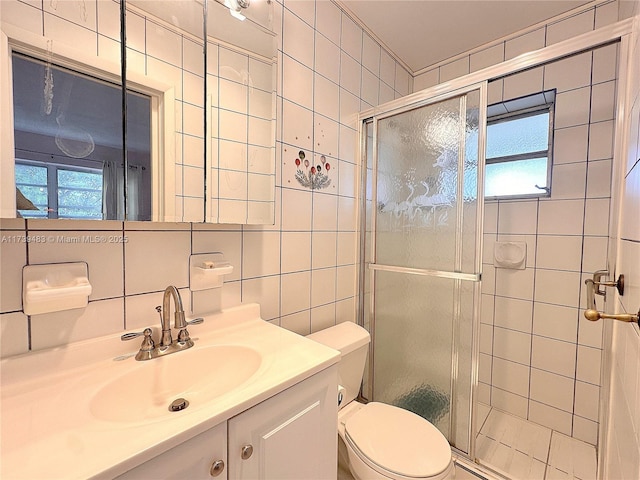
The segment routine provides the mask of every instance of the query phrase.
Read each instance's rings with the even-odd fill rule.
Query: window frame
[[[485,164],[487,165],[539,158],[543,156],[547,158],[546,186],[540,189],[540,193],[527,193],[504,195],[498,195],[484,196],[485,201],[509,200],[520,199],[545,198],[551,197],[553,157],[553,140],[555,109],[555,99],[552,101],[524,108],[505,113],[497,114],[487,118],[487,137],[488,135],[488,126],[532,116],[545,112],[549,114],[548,128],[547,149],[531,152],[509,155],[498,157],[485,157]],[[520,99],[503,102],[497,105],[507,105]]]
[[[36,167],[45,168],[47,172],[47,193],[48,203],[46,212],[46,216],[24,216],[28,211],[23,212],[23,218],[41,218],[56,219],[60,218],[67,219],[94,220],[93,218],[83,217],[60,217],[58,212],[59,208],[58,197],[59,184],[58,177],[58,171],[63,170],[83,173],[102,174],[101,169],[87,162],[80,162],[76,165],[65,163],[52,162],[50,158],[46,161],[36,159],[42,154],[20,150],[20,155],[15,157],[15,165],[35,166]],[[103,214],[102,207],[100,211],[101,217]],[[16,182],[16,188],[20,185]]]

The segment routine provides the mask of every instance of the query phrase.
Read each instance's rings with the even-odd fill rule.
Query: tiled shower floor
[[[478,412],[481,428],[477,437],[476,454],[480,463],[510,478],[521,480],[545,480],[568,479],[591,480],[596,478],[596,452],[593,446],[547,428],[479,403]]]

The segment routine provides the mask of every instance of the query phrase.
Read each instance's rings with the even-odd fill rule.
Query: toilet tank
[[[341,403],[341,407],[346,405],[357,397],[361,385],[370,339],[369,333],[363,328],[352,322],[345,322],[312,334],[306,337],[341,352],[341,359],[338,365],[338,382],[345,390],[343,399]]]

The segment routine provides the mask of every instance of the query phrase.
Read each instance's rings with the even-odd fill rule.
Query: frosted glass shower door
[[[480,290],[482,202],[478,202],[478,192],[482,192],[481,143],[484,133],[485,118],[481,106],[481,87],[477,87],[462,94],[372,119],[367,137],[371,152],[371,192],[367,194],[371,219],[366,230],[371,229],[369,252],[370,311],[368,317],[374,345],[371,363],[371,388],[373,400],[401,406],[426,418],[436,425],[455,447],[467,453],[470,448],[472,382],[474,377],[472,340]]]

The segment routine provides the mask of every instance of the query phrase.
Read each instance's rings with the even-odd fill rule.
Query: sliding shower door
[[[363,274],[365,321],[373,336],[367,388],[370,399],[403,407],[426,418],[439,428],[453,446],[466,453],[470,453],[471,437],[472,388],[474,381],[474,342],[480,295],[483,147],[486,117],[485,85],[477,85],[464,91],[398,108],[391,112],[371,117],[365,121],[365,147],[367,162],[364,197],[366,202]]]

